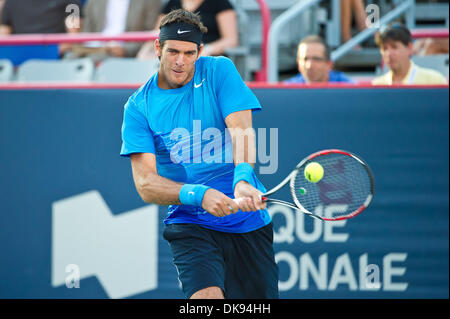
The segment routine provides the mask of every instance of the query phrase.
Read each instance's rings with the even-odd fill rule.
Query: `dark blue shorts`
[[[169,242],[173,255],[173,260],[178,272],[184,294],[189,299],[195,292],[208,287],[216,286],[221,288],[224,293],[225,298],[237,299],[252,298],[259,299],[272,298],[278,298],[278,267],[274,260],[273,241],[273,229],[271,223],[257,230],[246,233],[226,233],[208,229],[195,224],[170,224],[165,227],[163,236]]]

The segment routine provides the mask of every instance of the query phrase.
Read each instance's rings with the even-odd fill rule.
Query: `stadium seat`
[[[439,72],[448,78],[449,76],[449,55],[447,54],[440,54],[436,55],[416,56],[412,57],[413,62],[419,66],[422,67],[433,69]]]
[[[143,84],[159,69],[159,59],[145,60],[139,60],[132,58],[108,58],[97,69],[95,75],[95,82],[102,83],[138,83]]]
[[[91,82],[94,74],[94,64],[92,60],[85,58],[84,59],[68,60],[28,60],[19,67],[17,78],[18,81],[31,82]]]
[[[13,65],[10,60],[5,59],[1,59],[0,62],[0,82],[7,82],[11,80],[13,75]]]

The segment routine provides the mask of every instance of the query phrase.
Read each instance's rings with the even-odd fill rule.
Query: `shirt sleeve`
[[[389,75],[390,77],[389,73],[378,77],[377,77],[371,81],[371,84],[374,85],[389,85],[388,81]]]
[[[217,57],[215,72],[215,89],[220,109],[221,110],[223,119],[225,119],[229,114],[240,111],[249,110],[260,111],[261,106],[257,98],[244,82],[233,63],[229,58],[223,57]]]
[[[136,105],[132,100],[128,100],[124,107],[124,114],[122,128],[122,146],[120,154],[122,156],[128,156],[134,153],[155,153],[154,141],[152,132],[144,115],[138,110]]]
[[[443,75],[437,71],[433,70],[431,70],[431,74],[430,79],[427,84],[440,85],[447,85],[448,83],[447,78]]]
[[[218,13],[219,13],[223,11],[230,10],[230,9],[232,10],[234,9],[230,2],[227,0],[215,0],[214,2],[215,6],[214,10],[216,15]]]

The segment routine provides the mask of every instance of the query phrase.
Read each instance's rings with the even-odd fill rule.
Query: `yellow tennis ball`
[[[310,162],[305,168],[304,172],[305,178],[309,181],[313,183],[317,183],[318,182],[323,178],[324,172],[323,166],[316,162]]]

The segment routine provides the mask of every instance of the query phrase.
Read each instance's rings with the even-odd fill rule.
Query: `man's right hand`
[[[233,199],[230,198],[221,192],[211,188],[205,192],[202,202],[202,208],[206,211],[217,217],[223,217],[233,213],[235,213],[239,210],[239,206],[235,203]]]

